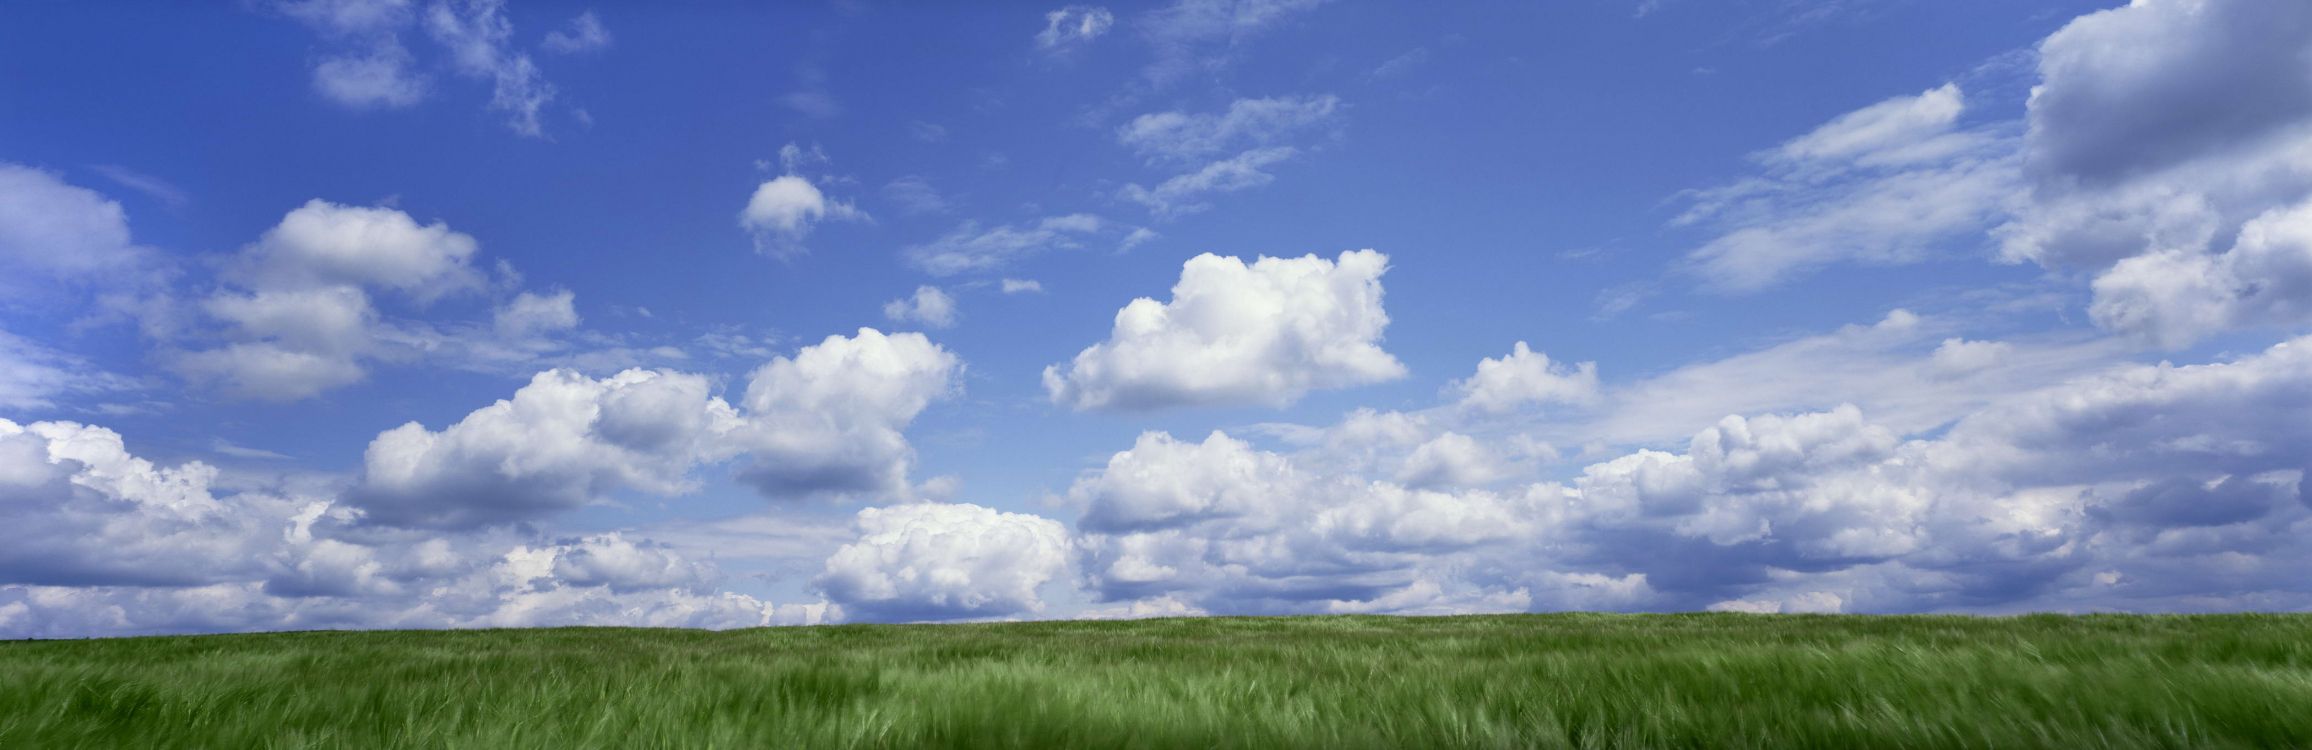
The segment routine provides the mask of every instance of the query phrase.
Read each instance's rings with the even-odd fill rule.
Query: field
[[[2026,617],[2022,618],[1567,614],[1433,618],[1349,617],[1188,619],[925,626],[840,626],[719,632],[631,629],[562,629],[429,632],[323,632],[0,643],[0,748],[669,747],[1769,747],[2312,747],[2312,615]]]

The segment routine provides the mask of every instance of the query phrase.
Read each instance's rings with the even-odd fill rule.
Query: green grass
[[[1432,618],[1353,617],[1192,619],[929,626],[842,626],[734,631],[571,629],[426,632],[326,632],[0,643],[0,748],[138,747],[303,748],[1001,747],[1290,748],[1433,747],[2312,747],[2312,615],[2026,617],[2022,618],[1569,614]]]

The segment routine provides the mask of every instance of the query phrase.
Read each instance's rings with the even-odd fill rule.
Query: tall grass
[[[2312,747],[2312,615],[2026,617],[2022,618],[1567,614],[1433,618],[1354,617],[1189,619],[922,626],[840,626],[719,632],[623,629],[299,633],[0,643],[0,748],[1004,747],[1237,748],[1493,747]]]

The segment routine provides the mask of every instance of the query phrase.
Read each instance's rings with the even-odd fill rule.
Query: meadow
[[[0,748],[1078,747],[1082,748],[1683,747],[2312,747],[2312,615],[1970,617],[1548,614],[1422,618],[1355,616],[934,625],[856,625],[726,631],[586,628],[460,631],[310,632],[0,643]]]

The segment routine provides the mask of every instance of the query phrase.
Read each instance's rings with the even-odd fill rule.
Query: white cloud
[[[1957,376],[1977,372],[2003,363],[2013,352],[2015,348],[2011,344],[1995,341],[1972,341],[1954,337],[1945,339],[1933,352],[1930,358],[1931,367],[1944,375]]]
[[[125,212],[119,204],[94,191],[68,184],[52,173],[20,165],[0,162],[0,269],[7,272],[0,280],[0,290],[15,294],[32,294],[37,286],[24,284],[41,276],[79,283],[104,282],[132,274],[148,252],[132,242]]]
[[[509,340],[519,340],[531,338],[541,334],[572,329],[579,325],[580,319],[574,307],[574,294],[566,289],[544,295],[521,291],[515,298],[500,306],[494,313],[493,326],[500,337]]]
[[[1189,163],[1248,146],[1269,146],[1299,131],[1329,120],[1339,108],[1338,97],[1327,95],[1237,99],[1223,113],[1187,113],[1171,111],[1140,115],[1117,130],[1118,141],[1151,160]]]
[[[1584,362],[1568,368],[1564,363],[1553,363],[1546,354],[1532,351],[1524,341],[1515,343],[1512,353],[1499,359],[1485,358],[1479,362],[1472,378],[1454,383],[1452,389],[1462,394],[1459,403],[1465,407],[1495,412],[1509,411],[1528,404],[1589,404],[1598,400],[1598,381],[1595,362]]]
[[[138,191],[172,208],[182,208],[191,202],[190,195],[177,186],[161,178],[118,165],[100,164],[89,168],[117,184]]]
[[[907,175],[895,179],[885,185],[882,191],[885,197],[900,206],[902,213],[914,215],[945,213],[953,207],[925,178],[914,175]]]
[[[0,535],[0,635],[45,637],[322,628],[526,626],[582,624],[731,627],[824,621],[835,612],[824,604],[778,605],[713,589],[718,571],[666,544],[615,532],[574,539],[546,540],[508,533],[429,534],[357,526],[358,513],[325,498],[257,491],[218,494],[219,471],[196,461],[168,468],[129,454],[119,434],[100,427],[63,422],[16,423],[0,419]],[[744,533],[729,538],[741,546],[754,540]]]
[[[907,247],[903,254],[910,264],[934,276],[949,276],[963,273],[999,269],[1026,257],[1050,250],[1081,248],[1081,238],[1101,231],[1106,224],[1099,217],[1088,214],[1070,214],[1043,218],[1032,225],[1023,227],[1008,225],[986,228],[973,221],[966,221],[947,234],[929,243]]]
[[[438,347],[411,346],[427,338],[423,328],[385,319],[376,308],[370,290],[394,291],[422,308],[444,297],[480,292],[487,284],[472,263],[479,243],[441,222],[425,225],[395,209],[343,206],[316,199],[288,213],[279,224],[225,262],[222,276],[244,289],[219,288],[198,303],[197,308],[223,327],[212,334],[224,344],[191,351],[164,350],[163,359],[180,374],[238,397],[286,401],[303,399],[363,379],[370,360],[429,351]],[[531,327],[507,331],[529,337],[575,325],[575,311],[566,319],[556,317],[568,306],[568,291],[546,297],[525,293],[509,303],[517,317],[503,320]]]
[[[1832,332],[1799,338],[1716,360],[1695,363],[1624,385],[1608,386],[1592,420],[1544,426],[1536,432],[1549,440],[1602,441],[1611,444],[1653,444],[1690,434],[1692,427],[1725,415],[1829,409],[1845,402],[1859,405],[1879,421],[1905,433],[1930,429],[1982,408],[2003,395],[2041,388],[2115,362],[2125,347],[2107,339],[2081,340],[2066,338],[2009,341],[2005,355],[1966,371],[1943,366],[1953,355],[1933,353],[1952,330],[1952,321],[1895,310],[1873,325],[1849,325]]]
[[[1387,256],[1371,250],[1343,252],[1335,262],[1312,255],[1296,258],[1261,257],[1249,265],[1236,258],[1204,254],[1186,261],[1169,303],[1141,297],[1117,312],[1110,339],[1083,350],[1069,364],[1047,367],[1042,378],[1052,401],[1077,409],[1143,409],[1191,405],[1234,404],[1288,405],[1311,390],[1349,387],[1395,379],[1405,375],[1405,367],[1378,345],[1389,318],[1383,309],[1380,276],[1387,270]]]
[[[830,556],[814,584],[851,616],[880,620],[926,620],[1006,616],[1037,613],[1045,608],[1037,589],[1068,572],[1070,543],[1065,527],[1056,521],[1027,514],[1007,513],[971,504],[917,503],[861,510],[855,519],[859,537]]]
[[[1817,161],[1854,161],[1864,164],[1896,162],[1933,153],[1927,150],[1937,145],[1935,140],[1951,131],[1964,107],[1963,95],[1957,84],[1947,84],[1911,97],[1896,97],[1841,116],[1800,137],[1787,141],[1771,153],[1774,159],[1788,162]]]
[[[806,177],[791,173],[760,183],[739,215],[740,226],[752,233],[757,251],[782,257],[803,252],[801,241],[823,219],[846,221],[867,219],[867,215],[849,202],[830,199]],[[782,160],[788,159],[782,151]]]
[[[379,523],[442,528],[460,528],[525,519],[594,502],[621,488],[673,495],[690,489],[689,468],[724,451],[717,439],[737,428],[739,417],[729,405],[711,395],[712,384],[702,376],[660,371],[630,370],[598,381],[567,370],[540,373],[510,398],[476,411],[437,433],[413,422],[379,434],[366,450],[362,483],[351,499]]]
[[[1044,291],[1043,285],[1035,280],[1028,280],[1005,278],[1000,281],[1001,291],[1005,294],[1040,293]]]
[[[862,327],[853,337],[830,336],[818,344],[802,348],[793,358],[778,358],[754,371],[743,400],[748,428],[730,440],[753,459],[738,476],[772,497],[827,493],[901,497],[911,493],[906,478],[914,453],[901,432],[929,403],[955,393],[961,360],[918,333],[888,334]]]
[[[957,318],[956,303],[953,298],[935,286],[924,285],[918,287],[911,296],[887,302],[882,309],[886,317],[895,322],[917,322],[935,328],[953,327]]]
[[[330,100],[352,109],[393,109],[413,106],[424,98],[428,90],[424,77],[413,70],[414,58],[402,45],[391,40],[379,42],[362,52],[329,56],[315,63],[312,73],[314,89]]]
[[[695,488],[694,468],[743,458],[736,476],[769,497],[787,498],[824,493],[905,498],[913,452],[902,431],[931,401],[951,394],[959,361],[918,333],[886,334],[863,328],[853,337],[834,336],[756,369],[738,407],[715,395],[713,382],[701,374],[633,369],[598,379],[563,369],[539,373],[509,399],[477,410],[437,433],[414,421],[378,435],[366,451],[361,484],[348,499],[377,524],[435,528],[470,528],[538,518],[633,491],[662,496],[679,495]]]
[[[592,10],[588,10],[571,19],[565,28],[550,32],[541,42],[541,47],[551,52],[570,54],[596,51],[609,47],[613,37]]]
[[[1071,5],[1045,13],[1046,28],[1036,35],[1037,46],[1046,51],[1058,51],[1087,44],[1107,32],[1114,24],[1114,15],[1104,7]]]
[[[1485,597],[1464,581],[1449,581],[1455,591],[1449,596],[1435,578],[1464,562],[1457,552],[1512,542],[1535,533],[1533,504],[1548,501],[1547,493],[1446,492],[1410,489],[1398,484],[1308,472],[1287,456],[1254,449],[1248,444],[1216,431],[1201,443],[1184,443],[1164,433],[1144,433],[1130,450],[1116,453],[1101,470],[1076,482],[1067,496],[1085,510],[1078,523],[1082,573],[1103,601],[1171,600],[1188,608],[1216,613],[1421,610],[1456,596],[1470,603]]]
[[[389,208],[347,206],[315,199],[290,212],[232,261],[228,276],[254,289],[299,289],[333,285],[357,285],[381,287],[407,293],[420,302],[482,288],[483,278],[470,264],[479,244],[469,235],[454,231],[443,222],[421,225],[405,212]]]
[[[546,81],[529,56],[507,49],[513,28],[504,13],[503,0],[443,0],[428,7],[423,22],[431,37],[450,51],[454,70],[465,76],[490,79],[493,87],[490,108],[506,113],[508,126],[519,134],[531,137],[543,137],[540,110],[557,95],[554,86]]]
[[[1243,44],[1297,14],[1322,5],[1326,0],[1180,0],[1144,15],[1137,24],[1154,51],[1155,58],[1143,71],[1148,81],[1161,87],[1198,72],[1216,72],[1226,67]]]
[[[1210,204],[1198,199],[1206,194],[1235,192],[1264,186],[1273,181],[1274,176],[1262,170],[1291,158],[1299,152],[1294,147],[1278,146],[1250,150],[1229,158],[1209,163],[1196,171],[1172,177],[1152,188],[1146,188],[1136,183],[1128,184],[1117,192],[1118,198],[1140,204],[1159,216],[1175,216],[1198,212],[1210,208]]]
[[[1735,292],[1755,291],[1833,263],[1854,262],[1884,265],[1914,263],[1982,244],[1981,232],[2004,214],[2022,186],[2014,138],[1996,124],[1972,130],[1954,130],[1964,100],[1957,86],[1948,84],[1912,97],[1898,97],[1849,113],[1757,157],[1767,174],[1687,194],[1692,204],[1674,223],[1708,229],[1712,237],[1686,257],[1687,267],[1712,287]]]
[[[83,359],[0,329],[0,408],[22,412],[54,408],[56,398],[68,395],[99,393],[126,390],[136,386],[130,379],[100,370]]]
[[[1138,247],[1159,238],[1161,235],[1153,230],[1145,227],[1136,227],[1130,232],[1118,243],[1117,252],[1122,253],[1129,252]]]

